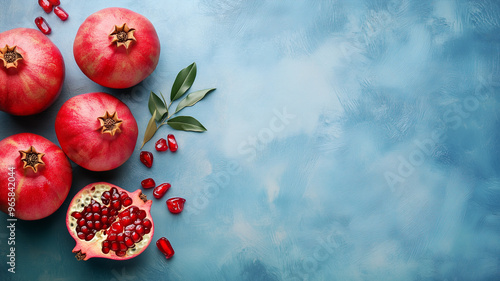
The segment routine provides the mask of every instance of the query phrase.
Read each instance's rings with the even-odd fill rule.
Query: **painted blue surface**
[[[148,171],[138,160],[140,141],[130,161],[112,172],[96,173],[74,166],[74,182],[67,200],[55,214],[38,222],[18,222],[16,232],[16,274],[6,272],[7,229],[0,228],[1,280],[393,280],[498,280],[500,276],[500,171],[499,167],[500,5],[495,0],[415,1],[245,1],[237,0],[161,1],[60,1],[71,17],[63,23],[53,14],[47,15],[32,1],[5,1],[1,3],[0,32],[17,27],[34,27],[33,18],[44,15],[54,31],[49,37],[60,49],[67,65],[66,78],[62,95],[45,113],[30,117],[13,117],[0,112],[0,139],[19,132],[36,132],[57,143],[53,124],[58,110],[69,97],[92,91],[104,91],[114,94],[128,104],[139,123],[141,139],[148,121],[147,98],[150,91],[168,93],[177,72],[195,60],[199,72],[193,90],[217,87],[206,99],[184,113],[193,115],[209,129],[205,134],[174,132],[180,145],[178,153],[156,153],[154,167]],[[176,251],[175,257],[167,262],[153,244],[138,258],[123,262],[96,259],[78,263],[71,253],[74,243],[63,222],[69,201],[80,188],[94,181],[108,181],[132,191],[138,188],[141,179],[152,176],[159,182],[168,181],[173,185],[167,196],[181,196],[187,199],[186,211],[176,217],[168,213],[163,201],[155,201],[152,212],[156,227],[154,241],[163,235],[169,239]],[[109,6],[127,7],[148,17],[157,29],[162,45],[160,62],[155,72],[138,86],[124,91],[102,88],[82,75],[72,56],[72,44],[78,27],[89,14]],[[155,139],[173,131],[163,127]],[[0,215],[0,224],[6,223],[6,215]],[[152,141],[144,149],[154,150]]]

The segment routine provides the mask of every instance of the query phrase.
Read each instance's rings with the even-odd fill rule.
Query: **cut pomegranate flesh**
[[[157,199],[161,199],[168,190],[170,189],[171,185],[168,183],[163,183],[156,187],[153,192],[153,196]]]
[[[168,199],[166,202],[168,209],[171,213],[176,214],[181,213],[184,207],[186,200],[180,197],[175,197]]]
[[[54,8],[54,12],[62,21],[66,21],[67,20],[69,16],[65,10],[59,6],[57,6]]]
[[[177,151],[178,147],[176,140],[173,134],[169,134],[167,137],[168,143],[169,148],[171,152],[173,152]]]
[[[39,6],[43,8],[44,11],[48,14],[52,11],[53,7],[53,4],[48,0],[38,0],[38,2]]]
[[[146,189],[149,189],[155,187],[156,185],[155,181],[151,178],[147,178],[142,181],[141,182],[142,187]]]
[[[153,163],[153,154],[151,152],[145,151],[141,151],[140,154],[140,160],[146,167],[151,168]]]
[[[35,21],[34,21],[39,30],[44,34],[47,35],[51,33],[51,29],[47,22],[46,21],[43,17],[40,16],[36,18]]]
[[[164,151],[168,150],[168,147],[167,142],[164,138],[160,138],[155,144],[155,147],[157,151]]]
[[[73,252],[77,253],[77,259],[87,259],[93,257],[103,257],[113,259],[129,259],[141,253],[149,244],[153,234],[153,223],[149,211],[152,201],[146,200],[144,195],[138,189],[135,193],[130,193],[117,187],[102,183],[98,183],[91,187],[88,186],[78,193],[70,204],[70,209],[68,210],[67,223],[68,229],[78,243]]]
[[[161,237],[161,238],[157,240],[156,244],[159,250],[164,254],[167,259],[170,259],[175,253],[169,241],[169,240],[164,237]]]

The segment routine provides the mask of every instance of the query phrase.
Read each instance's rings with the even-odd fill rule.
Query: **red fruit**
[[[184,204],[186,200],[182,198],[178,197],[174,197],[167,200],[166,203],[169,211],[174,214],[178,214],[178,213],[182,212],[183,208],[184,208]]]
[[[132,258],[143,252],[151,242],[154,232],[154,224],[150,212],[152,201],[147,199],[145,195],[139,190],[131,193],[111,184],[103,182],[88,185],[75,195],[69,206],[66,218],[67,227],[70,234],[76,241],[76,245],[73,250],[78,260],[87,260],[94,257],[98,257],[119,260],[124,260]],[[91,213],[94,210],[86,208],[96,203],[100,203],[101,209],[108,208],[111,206],[98,201],[104,192],[109,191],[112,193],[112,188],[117,190],[119,194],[127,193],[127,198],[131,198],[133,202],[131,207],[121,207],[117,212],[117,216],[108,224],[104,224],[101,216],[101,221],[93,221],[93,228],[87,225],[80,227],[78,221],[75,217],[75,214],[82,214],[84,220],[88,209]],[[134,225],[130,218],[131,214],[137,215],[141,212],[145,212],[146,218],[138,225]],[[140,226],[143,230],[149,229],[149,232],[142,231],[142,233],[130,232],[131,226],[135,229]],[[97,229],[95,224],[100,224],[101,228]],[[85,234],[84,229],[88,234],[85,236],[79,233]]]
[[[153,154],[151,152],[145,151],[141,151],[140,154],[140,160],[146,167],[151,168],[153,163]]]
[[[169,241],[169,240],[164,237],[161,237],[161,238],[157,240],[156,244],[159,250],[164,254],[167,259],[170,259],[175,253]]]
[[[38,2],[39,6],[43,8],[44,11],[48,14],[52,11],[53,7],[52,1],[46,0],[38,0]]]
[[[156,142],[155,147],[157,151],[166,151],[168,149],[167,142],[164,138],[161,138]]]
[[[176,140],[173,134],[168,134],[167,138],[168,140],[168,145],[171,152],[173,152],[177,151],[178,147]]]
[[[60,51],[50,40],[39,31],[31,28],[18,28],[0,33],[0,110],[15,115],[30,115],[38,113],[44,110],[52,104],[58,96],[62,88],[65,72],[64,62]]]
[[[55,125],[56,135],[63,150],[69,158],[77,164],[89,170],[96,171],[105,171],[114,169],[122,165],[133,153],[138,138],[138,129],[136,121],[129,108],[118,99],[106,93],[98,92],[75,96],[63,104],[57,115]]]
[[[156,186],[156,185],[155,181],[151,178],[148,178],[144,180],[141,183],[142,187],[146,189],[152,188]]]
[[[38,28],[43,34],[48,35],[51,33],[51,29],[50,27],[44,18],[40,16],[40,17],[35,18],[35,24]]]
[[[113,88],[129,88],[139,83],[151,74],[157,66],[160,53],[160,42],[154,27],[148,19],[139,14],[127,9],[114,7],[101,10],[91,15],[83,22],[78,31],[73,46],[73,51],[76,62],[84,74],[95,82],[103,86]]]
[[[27,133],[22,133],[5,138],[0,143],[0,172],[0,182],[2,186],[0,190],[0,209],[8,214],[24,220],[36,220],[49,216],[61,206],[68,194],[72,183],[72,169],[69,161],[60,148],[50,141],[38,135]],[[74,221],[81,217],[75,213]],[[15,206],[12,206],[12,198],[15,198]]]
[[[170,189],[171,185],[168,183],[164,183],[162,184],[161,184],[154,189],[153,194],[156,199],[159,199],[163,197],[166,192]]]
[[[60,0],[47,0],[54,6],[56,6],[60,5]]]
[[[69,16],[66,11],[59,6],[58,6],[54,8],[54,12],[62,21],[66,21],[67,20]]]

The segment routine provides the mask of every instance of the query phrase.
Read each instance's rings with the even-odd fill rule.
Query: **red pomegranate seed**
[[[85,239],[86,235],[82,232],[78,232],[77,234],[78,238],[82,239],[83,241]]]
[[[53,8],[53,4],[48,0],[38,0],[38,2],[39,6],[43,8],[43,9],[48,15],[52,10]]]
[[[152,227],[152,223],[149,219],[145,219],[142,221],[142,225],[146,228],[150,228]]]
[[[131,205],[132,203],[132,199],[129,197],[123,201],[123,206],[124,206],[126,207]]]
[[[111,244],[111,250],[116,251],[119,249],[119,243],[115,241],[114,240]]]
[[[62,21],[66,21],[67,20],[69,16],[66,11],[59,6],[58,6],[54,8],[54,12]]]
[[[155,181],[151,178],[147,178],[142,181],[141,182],[142,187],[146,189],[152,188],[156,186],[156,185]]]
[[[138,233],[134,231],[135,232],[132,232],[131,236],[132,240],[136,243],[142,240],[142,238]]]
[[[135,224],[131,224],[125,227],[125,231],[126,231],[130,232],[135,230]]]
[[[171,152],[173,152],[177,151],[178,147],[176,140],[173,134],[168,134],[167,138],[168,140],[168,145]]]
[[[155,146],[156,150],[161,152],[162,151],[166,151],[168,148],[167,142],[164,138],[160,138],[156,143]]]
[[[110,250],[109,248],[105,247],[104,248],[103,246],[102,251],[104,254],[108,254]]]
[[[168,199],[166,203],[168,208],[171,213],[177,214],[183,211],[184,204],[186,200],[182,198],[178,197],[174,197],[169,199]]]
[[[170,259],[175,253],[169,241],[169,240],[164,237],[161,237],[161,238],[157,240],[156,244],[159,250],[164,254],[167,259]]]
[[[127,217],[123,217],[121,220],[121,221],[123,224],[123,225],[127,226],[133,222],[129,216],[125,216]]]
[[[120,251],[124,251],[125,252],[128,248],[128,246],[123,242],[122,241],[119,245]]]
[[[94,213],[93,216],[93,220],[96,221],[100,221],[101,217],[101,215],[97,213]]]
[[[120,219],[121,218],[126,217],[126,216],[130,216],[130,209],[127,209],[125,210],[118,215]]]
[[[141,225],[137,225],[135,231],[135,232],[141,236],[144,235],[145,231],[144,232],[144,227]]]
[[[51,33],[51,29],[50,27],[43,17],[40,16],[35,19],[35,23],[36,25],[43,34],[48,35]]]
[[[48,0],[52,5],[56,6],[60,5],[60,0]]]
[[[82,219],[79,219],[77,223],[79,227],[80,226],[81,227],[85,225],[86,223],[86,222],[84,218],[80,218]]]
[[[156,187],[153,192],[153,196],[157,199],[161,199],[168,190],[170,189],[171,185],[168,183],[163,183]]]
[[[94,234],[92,233],[91,233],[89,234],[85,237],[86,242],[87,241],[89,241],[93,239],[94,238]]]
[[[120,257],[121,257],[125,256],[126,252],[124,251],[116,251],[116,255]]]
[[[123,227],[120,222],[116,222],[111,225],[111,230],[116,233],[119,233],[123,231]]]
[[[119,233],[118,235],[117,233],[117,237],[116,241],[120,242],[124,241],[124,239],[125,237],[123,233]]]
[[[153,163],[153,154],[151,152],[145,151],[141,151],[140,154],[140,159],[141,161],[146,167],[151,168]]]
[[[123,192],[120,194],[120,198],[122,202],[127,198],[128,198],[128,197],[127,193]]]
[[[94,227],[96,230],[100,230],[102,226],[100,221],[95,221],[94,223]]]
[[[79,212],[72,212],[71,216],[75,218],[75,219],[79,219],[83,217],[81,213]]]
[[[146,212],[144,210],[140,210],[136,213],[138,213],[138,218],[140,219],[144,219],[146,216]]]
[[[114,233],[109,233],[107,237],[107,240],[111,241],[115,241],[117,237],[118,236]]]
[[[124,242],[127,247],[132,247],[134,244],[133,240],[131,238],[127,237],[125,237]]]

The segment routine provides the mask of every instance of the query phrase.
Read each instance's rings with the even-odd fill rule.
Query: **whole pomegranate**
[[[83,22],[78,31],[73,46],[73,51],[76,62],[84,74],[93,81],[103,86],[113,88],[126,88],[134,86],[150,75],[155,69],[158,63],[160,52],[160,43],[155,28],[149,20],[143,16],[128,9],[112,7],[103,9],[91,15]]]
[[[61,92],[63,82],[65,74],[65,68],[63,58],[58,48],[44,35],[40,31],[29,28],[17,28],[0,33],[0,110],[15,115],[30,115],[38,113],[44,110],[52,104]]]
[[[66,218],[66,222],[69,233],[77,241],[73,252],[78,260],[87,260],[94,257],[98,257],[119,260],[124,260],[132,258],[143,252],[151,242],[154,232],[154,226],[150,211],[152,201],[147,199],[145,195],[139,190],[131,193],[116,186],[105,182],[99,182],[88,185],[75,195],[69,206]]]
[[[6,138],[0,141],[0,186],[0,209],[10,216],[25,220],[37,220],[48,216],[55,212],[62,204],[69,192],[72,182],[72,169],[69,161],[62,150],[56,145],[42,136],[29,133],[21,133]]]
[[[64,103],[58,113],[55,122],[55,131],[62,149],[71,160],[84,168],[94,171],[105,171],[117,168],[130,158],[136,145],[138,134],[138,127],[135,119],[127,105],[118,99],[108,94],[100,92],[96,92],[75,96]]]

